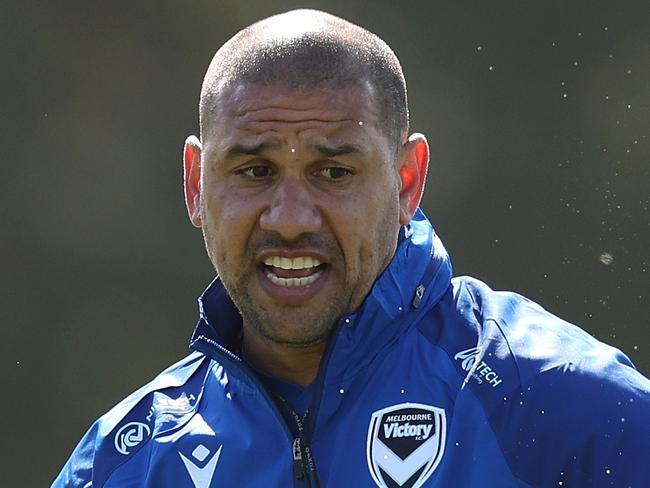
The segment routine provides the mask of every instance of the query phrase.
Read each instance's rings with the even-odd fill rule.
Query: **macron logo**
[[[481,347],[474,347],[459,352],[455,354],[454,359],[460,362],[461,368],[465,371],[470,372],[471,376],[481,385],[485,380],[495,389],[502,381],[499,375],[488,365],[484,361],[479,359],[481,351]]]
[[[191,455],[194,460],[198,461],[197,465],[193,460],[189,459],[179,452],[179,454],[194,484],[195,488],[209,488],[220,456],[221,451],[223,446],[220,446],[216,453],[213,454],[211,459],[205,463],[201,468],[198,464],[204,463],[210,454],[210,451],[203,445],[201,444],[195,448]]]

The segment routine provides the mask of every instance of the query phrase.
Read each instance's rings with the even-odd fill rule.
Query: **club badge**
[[[372,478],[380,488],[420,488],[436,469],[444,453],[446,428],[446,418],[444,409],[428,405],[413,403],[403,403],[385,408],[372,414],[368,432],[367,447],[367,461]]]

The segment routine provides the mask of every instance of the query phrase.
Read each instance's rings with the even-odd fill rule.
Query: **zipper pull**
[[[305,476],[305,471],[302,456],[302,452],[299,438],[295,438],[292,446],[293,456],[294,473],[297,479],[303,479]]]
[[[425,290],[425,288],[421,283],[416,289],[414,298],[412,302],[412,308],[417,309],[423,297]]]

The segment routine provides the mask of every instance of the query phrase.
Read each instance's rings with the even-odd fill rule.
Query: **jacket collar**
[[[361,306],[355,313],[341,318],[329,349],[328,367],[339,382],[343,375],[350,379],[369,359],[403,332],[418,312],[418,308],[426,304],[428,308],[437,302],[449,287],[452,273],[450,258],[423,212],[418,210],[408,226],[402,228],[397,250],[389,265],[377,280]],[[241,317],[218,277],[217,277],[199,298],[199,320],[191,340],[192,347],[203,337],[234,353],[238,348],[242,333]],[[416,293],[422,296],[416,300]]]

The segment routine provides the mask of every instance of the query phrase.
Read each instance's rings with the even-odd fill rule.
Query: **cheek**
[[[380,202],[373,200],[369,206],[367,200],[363,206],[358,206],[364,210],[354,213],[348,220],[344,250],[347,248],[346,258],[350,272],[357,276],[357,279],[362,277],[374,279],[391,258],[394,250],[399,228],[399,202],[387,199]]]
[[[221,264],[230,267],[236,266],[241,267],[248,264],[247,261],[251,259],[250,250],[259,232],[259,219],[265,204],[263,198],[255,195],[237,195],[234,191],[226,191],[222,193],[214,192],[206,203],[206,218],[204,226],[211,235],[214,243],[213,252]]]
[[[223,185],[214,185],[211,189],[206,192],[207,196],[203,200],[203,206],[206,218],[210,227],[223,233],[230,234],[238,232],[241,227],[249,220],[247,216],[251,214],[252,199],[248,199],[237,195],[233,192],[229,192]]]

